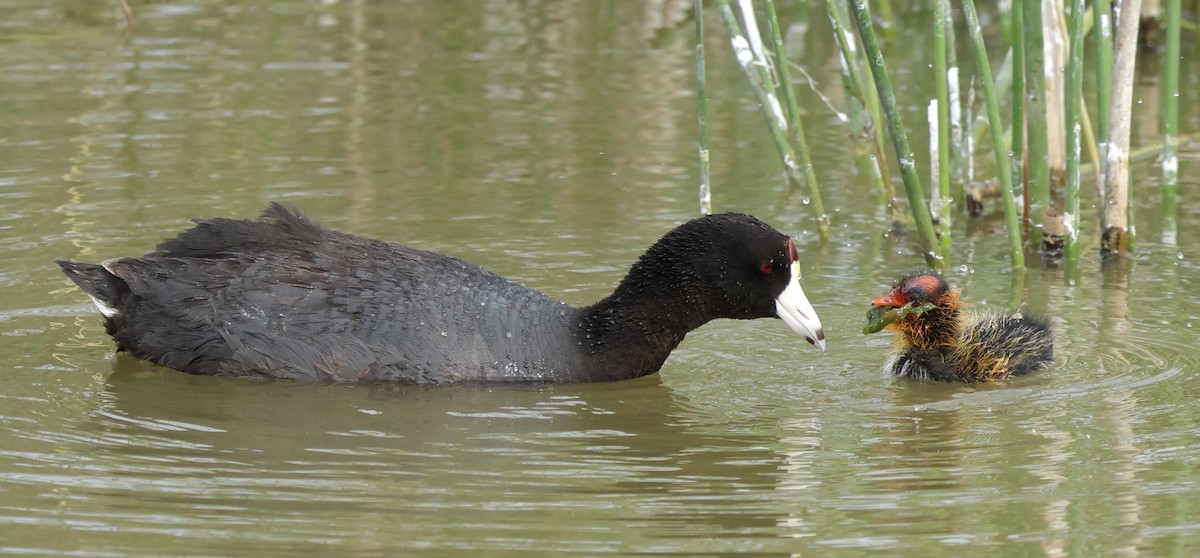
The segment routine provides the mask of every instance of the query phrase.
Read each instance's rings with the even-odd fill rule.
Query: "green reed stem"
[[[1013,196],[1011,177],[1007,170],[1010,166],[1003,136],[1003,124],[1000,116],[985,44],[973,0],[962,0],[962,7],[967,20],[968,30],[973,44],[978,71],[982,77],[980,83],[985,95],[985,103],[991,130],[991,138],[995,155],[997,173],[999,180],[1010,244],[1010,256],[1013,268],[1024,269],[1024,261],[1020,225]]]
[[[1164,241],[1174,245],[1176,233],[1178,182],[1178,129],[1180,49],[1181,31],[1181,0],[1166,0],[1166,46],[1164,66],[1164,92],[1163,115],[1164,145],[1162,159],[1163,176],[1162,197],[1164,220],[1163,237]]]
[[[970,144],[967,140],[970,125],[966,120],[961,91],[961,73],[957,58],[956,36],[954,30],[954,21],[951,11],[947,8],[942,24],[946,46],[945,50],[947,67],[948,103],[950,132],[952,140],[952,152],[950,166],[953,180],[957,185],[955,196],[956,203],[961,209],[966,199],[964,188],[971,180],[972,156]]]
[[[697,87],[699,151],[699,176],[700,180],[699,195],[700,211],[702,215],[710,215],[712,210],[711,197],[711,183],[707,100],[706,69],[704,43],[703,0],[695,0],[694,7],[695,16],[697,83]]]
[[[1034,225],[1032,240],[1040,243],[1043,212],[1050,205],[1050,180],[1046,96],[1045,66],[1043,46],[1044,42],[1041,1],[1028,0],[1023,3],[1023,32],[1025,40],[1025,84],[1027,141],[1026,152],[1026,162],[1028,169],[1028,178],[1025,199],[1025,215],[1028,223]]]
[[[1078,269],[1079,249],[1078,239],[1080,202],[1079,196],[1081,145],[1081,109],[1083,70],[1083,44],[1084,0],[1071,0],[1068,28],[1069,49],[1066,86],[1064,102],[1066,134],[1065,197],[1063,218],[1066,232],[1064,256],[1070,269]]]
[[[765,4],[770,34],[776,62],[775,66],[779,76],[780,86],[782,90],[793,140],[800,156],[800,166],[803,171],[811,203],[816,214],[819,235],[822,240],[829,240],[830,217],[825,212],[815,171],[806,139],[790,75],[790,70],[773,0],[766,0]],[[748,27],[752,23],[753,9],[748,0],[741,0],[743,15]]]
[[[851,12],[862,40],[866,57],[873,74],[882,107],[887,119],[894,149],[900,165],[900,169],[923,252],[927,263],[932,267],[943,270],[944,262],[938,257],[938,244],[919,178],[915,171],[915,158],[910,148],[881,50],[874,30],[866,0],[855,0],[851,6]]]
[[[936,212],[939,236],[943,258],[949,259],[951,252],[952,198],[950,191],[950,153],[949,94],[946,49],[946,15],[949,11],[949,0],[934,0],[934,69],[937,101],[936,112],[937,144],[935,166],[936,191],[939,195],[936,200],[931,196],[931,209]]]

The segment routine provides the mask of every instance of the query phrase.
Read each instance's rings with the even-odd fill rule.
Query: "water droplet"
[[[440,334],[441,336],[446,337],[448,336],[448,333],[444,331],[440,332]]]
[[[513,337],[512,333],[511,332],[507,332],[506,331],[505,336],[508,339],[512,339]]]

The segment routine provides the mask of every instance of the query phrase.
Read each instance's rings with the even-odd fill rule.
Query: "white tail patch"
[[[87,295],[98,308],[101,314],[107,318],[111,318],[119,314],[118,310],[108,305],[98,298],[89,294]]]
[[[102,315],[109,319],[121,313],[114,307],[107,304],[103,301],[89,294],[88,296],[98,308]],[[115,276],[117,274],[111,269],[110,265],[122,258],[115,258],[103,261],[100,265],[107,271]]]

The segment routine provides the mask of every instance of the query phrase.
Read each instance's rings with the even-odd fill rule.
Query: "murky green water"
[[[886,335],[860,335],[866,305],[894,276],[920,265],[910,238],[884,238],[886,213],[851,169],[844,129],[813,93],[801,94],[826,200],[834,216],[834,242],[820,245],[802,195],[782,192],[778,163],[718,26],[709,27],[716,208],[752,212],[798,238],[808,292],[826,325],[830,350],[818,353],[776,321],[712,323],[691,335],[657,376],[613,384],[511,389],[454,388],[413,390],[249,382],[193,377],[114,355],[96,312],[51,262],[57,256],[93,260],[144,252],[197,216],[252,216],[271,199],[293,203],[335,228],[455,254],[580,305],[602,297],[649,242],[696,212],[694,66],[689,2],[245,2],[133,3],[141,22],[125,35],[112,2],[0,0],[0,368],[0,553],[94,555],[256,555],[294,551],[360,554],[670,554],[853,555],[870,548],[884,555],[1196,555],[1200,550],[1200,355],[1196,333],[1200,325],[1200,149],[1185,148],[1179,238],[1164,243],[1153,160],[1136,164],[1138,246],[1130,264],[1102,269],[1090,239],[1080,283],[1069,288],[1054,265],[1011,276],[999,219],[957,220],[952,281],[980,308],[1021,304],[1050,318],[1058,335],[1058,366],[1035,377],[981,387],[894,381],[879,369],[891,345]],[[836,105],[841,94],[825,18],[819,11],[789,32],[794,54]],[[910,122],[919,123],[928,91],[926,47],[899,49],[891,59]],[[1156,141],[1157,69],[1147,62],[1139,82],[1135,145]],[[1185,51],[1184,131],[1200,131],[1195,45]],[[1085,225],[1095,229],[1094,191],[1085,189]]]

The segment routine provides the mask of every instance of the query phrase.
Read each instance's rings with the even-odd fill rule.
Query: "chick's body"
[[[898,376],[935,380],[973,383],[1000,380],[1033,372],[1048,367],[1053,361],[1053,341],[1049,327],[1041,321],[1019,313],[974,313],[960,301],[959,294],[932,272],[923,272],[900,279],[888,293],[872,302],[875,306],[901,307],[911,302],[932,302],[936,307],[922,313],[908,315],[888,325],[886,329],[896,332],[896,351],[885,366]]]

